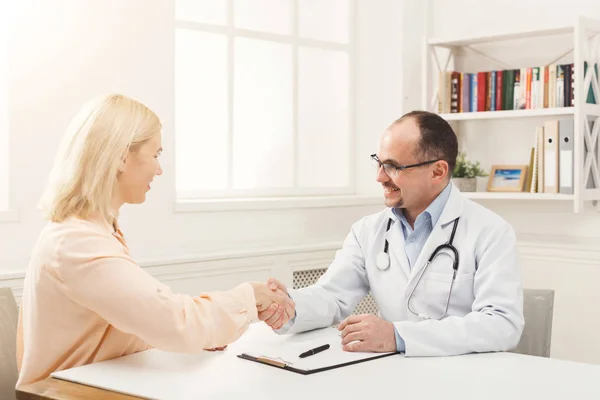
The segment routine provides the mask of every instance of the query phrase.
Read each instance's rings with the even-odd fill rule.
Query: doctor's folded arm
[[[280,334],[299,332],[339,324],[344,349],[348,351],[399,351],[408,356],[447,356],[478,352],[509,351],[518,345],[524,326],[522,280],[514,231],[510,224],[491,211],[463,196],[451,182],[451,174],[455,166],[458,149],[457,138],[451,126],[437,114],[413,110],[390,125],[381,136],[378,152],[370,156],[376,168],[376,180],[382,185],[386,208],[379,212],[365,217],[354,223],[342,246],[324,275],[314,285],[298,290],[289,290],[273,278],[269,283],[273,289],[287,292],[295,304],[295,316],[281,328],[272,326]],[[380,315],[349,315],[369,291],[376,303]],[[266,309],[260,316],[268,323],[278,317]]]
[[[150,109],[133,99],[117,94],[101,97],[87,104],[76,117],[63,138],[40,206],[49,222],[43,229],[34,247],[25,278],[17,332],[17,363],[19,371],[17,387],[45,378],[55,371],[114,358],[152,348],[176,352],[196,352],[205,349],[221,349],[241,336],[250,324],[259,320],[258,313],[268,310],[270,326],[280,327],[293,316],[294,303],[284,292],[268,288],[266,283],[244,283],[230,290],[201,293],[196,297],[175,293],[137,265],[130,253],[124,236],[118,225],[119,210],[123,204],[142,204],[154,178],[162,174],[159,158],[162,149],[160,120]]]

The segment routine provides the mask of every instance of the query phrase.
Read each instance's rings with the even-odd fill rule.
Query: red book
[[[487,72],[477,72],[477,83],[478,81],[477,90],[477,111],[486,111],[487,88],[488,84]]]
[[[544,76],[543,81],[544,89],[543,108],[548,108],[549,104],[548,101],[548,94],[549,96],[548,90],[549,74],[549,70],[548,66],[544,66],[543,69]]]
[[[503,72],[502,70],[498,70],[497,72],[496,70],[496,93],[495,110],[497,111],[499,110],[503,110]]]
[[[525,85],[526,91],[526,103],[525,108],[527,109],[531,109],[531,103],[532,73],[532,68],[527,68],[526,71],[526,87]]]

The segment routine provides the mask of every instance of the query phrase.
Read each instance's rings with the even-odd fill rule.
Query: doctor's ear
[[[448,176],[449,172],[449,166],[447,162],[443,160],[442,160],[435,162],[432,174],[432,178],[435,180],[442,180],[446,178]]]

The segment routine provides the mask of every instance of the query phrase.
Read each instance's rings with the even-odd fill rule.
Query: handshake
[[[393,323],[371,314],[363,314],[359,315],[350,315],[339,324],[337,328],[340,333],[343,350],[353,352],[388,352],[397,351],[396,332]],[[254,290],[259,319],[275,330],[279,329],[295,317],[295,304],[289,295],[286,286],[275,279],[271,278],[265,283],[256,282],[251,284]]]
[[[295,304],[289,296],[287,289],[283,284],[274,278],[270,278],[266,283],[258,282],[249,282],[253,289],[258,313],[258,318],[274,330],[279,329],[284,326],[287,322],[295,316]],[[208,351],[223,351],[228,345],[204,349]]]
[[[274,278],[270,278],[267,283],[253,282],[251,284],[254,290],[256,301],[256,305],[259,319],[275,330],[284,326],[288,321],[294,317],[295,313],[295,304],[288,294],[287,289],[283,284]]]

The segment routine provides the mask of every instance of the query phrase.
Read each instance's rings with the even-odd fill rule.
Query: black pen
[[[300,358],[304,358],[318,353],[328,349],[330,348],[330,344],[326,344],[310,350],[309,350],[299,355]]]

